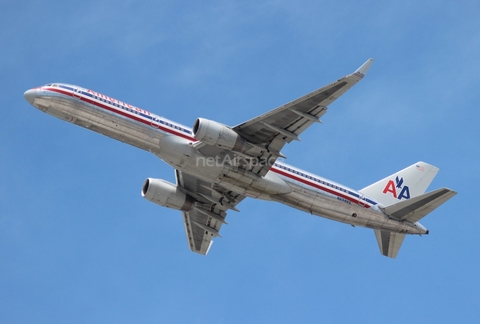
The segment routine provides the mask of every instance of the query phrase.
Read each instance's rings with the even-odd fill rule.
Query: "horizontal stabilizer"
[[[447,188],[441,188],[418,196],[389,206],[382,209],[386,214],[394,218],[416,222],[441,205],[454,196],[456,192]]]
[[[392,258],[396,258],[396,257],[405,237],[405,234],[396,233],[387,231],[379,230],[374,230],[375,234],[381,253],[385,256]]]

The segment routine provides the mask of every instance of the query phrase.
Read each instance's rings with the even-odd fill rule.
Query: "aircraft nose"
[[[36,97],[37,91],[36,89],[29,89],[31,90],[27,90],[24,94],[25,99],[31,104],[33,105],[33,103]]]

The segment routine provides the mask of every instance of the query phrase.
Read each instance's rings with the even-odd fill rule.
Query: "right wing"
[[[189,211],[183,213],[184,224],[189,247],[192,251],[201,254],[206,255],[208,252],[212,243],[212,239],[217,236],[221,237],[219,233],[221,226],[225,224],[226,210],[230,209],[237,210],[236,205],[246,197],[227,190],[220,186],[212,184],[181,171],[176,170],[177,185],[185,190],[188,195],[194,197],[196,201],[194,207]]]

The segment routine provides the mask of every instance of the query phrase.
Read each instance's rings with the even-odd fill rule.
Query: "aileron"
[[[220,233],[220,229],[222,225],[227,224],[225,220],[226,214],[225,210],[232,209],[238,211],[236,205],[246,197],[237,194],[233,194],[220,187],[178,170],[175,170],[178,185],[182,188],[190,195],[204,201],[198,202],[188,211],[183,212],[184,223],[188,242],[191,250],[200,254],[207,254],[212,242],[212,238],[221,237]]]

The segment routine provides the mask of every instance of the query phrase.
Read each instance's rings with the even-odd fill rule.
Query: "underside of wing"
[[[227,190],[220,186],[211,184],[198,178],[183,172],[176,170],[177,185],[185,190],[188,195],[194,198],[196,202],[191,210],[182,212],[187,239],[190,249],[194,252],[205,255],[207,254],[212,243],[212,239],[218,236],[221,237],[219,232],[222,225],[226,223],[225,219],[227,209],[237,210],[236,205],[246,197],[236,194]]]
[[[236,205],[246,197],[244,195],[248,186],[254,183],[258,186],[267,183],[261,181],[269,177],[267,173],[279,157],[285,157],[280,151],[286,143],[299,139],[299,135],[311,125],[316,122],[320,122],[320,117],[325,114],[329,105],[364,77],[373,60],[369,59],[355,72],[289,103],[232,128],[222,124],[202,118],[197,119],[192,130],[197,142],[189,144],[205,158],[214,158],[215,163],[221,163],[224,167],[219,176],[234,182],[228,188],[237,192],[230,191],[220,185],[210,183],[192,175],[176,170],[177,186],[195,200],[193,208],[183,212],[186,233],[190,249],[195,252],[205,255],[209,249],[213,238],[220,235],[220,228],[225,223],[226,211],[230,209],[237,210]],[[281,183],[277,181],[274,192],[284,192]],[[261,190],[266,190],[264,185]]]
[[[209,229],[212,225],[208,224],[208,216],[205,215],[194,209],[194,210],[187,212],[182,212],[184,220],[184,225],[189,247],[192,251],[203,255],[207,254],[213,241],[212,238],[218,236],[218,230],[213,228]],[[200,224],[204,224],[203,226]]]
[[[233,130],[239,134],[249,142],[261,148],[256,157],[264,159],[268,157],[275,159],[281,156],[280,152],[284,145],[294,140],[299,140],[299,135],[311,125],[316,122],[320,122],[320,118],[326,113],[328,105],[334,101],[364,77],[371,64],[374,59],[370,59],[353,73],[313,92],[264,114],[234,127]],[[271,164],[269,165],[258,165],[251,171],[262,176],[267,173]]]

